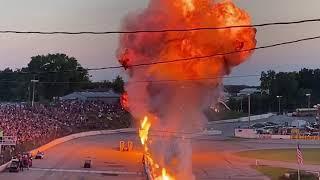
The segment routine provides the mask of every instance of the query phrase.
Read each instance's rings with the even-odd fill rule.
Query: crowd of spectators
[[[68,101],[61,101],[49,104],[35,104],[33,108],[28,104],[19,103],[9,104],[0,104],[0,130],[3,130],[5,136],[17,136],[17,144],[25,144],[29,143],[36,145],[43,144],[58,137],[82,131],[100,129],[110,129],[127,127],[131,124],[128,118],[128,113],[119,105],[113,105],[107,104],[101,101],[90,102]]]

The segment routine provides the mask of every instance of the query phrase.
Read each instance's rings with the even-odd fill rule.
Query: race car
[[[9,168],[9,172],[19,172],[19,160],[15,159],[12,159],[12,160],[8,168]]]
[[[35,159],[43,159],[44,157],[44,153],[42,152],[37,152],[36,157],[35,155]]]

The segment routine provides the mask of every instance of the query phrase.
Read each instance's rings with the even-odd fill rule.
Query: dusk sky
[[[29,0],[25,1],[17,0],[0,0],[1,4],[0,19],[0,30],[61,31],[98,31],[119,30],[122,19],[127,13],[141,9],[147,6],[148,0]],[[16,35],[0,34],[0,59],[1,63],[0,68],[10,67],[14,69],[26,66],[32,56],[40,54],[57,53],[65,53],[70,56],[76,57],[83,66],[88,68],[109,66],[118,64],[115,56],[115,52],[117,48],[117,35],[79,35],[75,36],[65,35]],[[320,40],[314,40],[297,44],[257,51],[254,54],[250,60],[235,69],[232,74],[233,76],[259,74],[264,70],[273,69],[277,71],[287,71],[298,70],[303,67],[312,68],[318,68],[320,64],[319,58],[320,52],[319,53]],[[236,4],[250,13],[254,24],[270,22],[300,20],[310,18],[320,18],[320,14],[319,10],[320,4],[320,0],[310,0],[306,1],[298,0],[235,0]],[[312,23],[296,25],[259,28],[257,34],[258,46],[319,35],[320,23]],[[244,84],[255,85],[259,84],[259,77],[252,77],[248,78],[241,78],[227,79],[225,84]],[[96,81],[113,78],[121,72],[108,70],[94,73],[92,79]]]

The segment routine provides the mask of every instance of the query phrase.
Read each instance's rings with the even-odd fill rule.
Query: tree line
[[[117,93],[122,93],[124,90],[124,80],[119,76],[112,81],[94,82],[90,81],[90,76],[87,70],[83,68],[76,58],[67,56],[66,54],[58,54],[39,55],[31,57],[31,59],[27,66],[20,69],[15,70],[8,68],[0,71],[0,101],[13,102],[13,101],[17,102],[28,101],[32,98],[33,90],[35,88],[35,96],[36,100],[45,101],[51,101],[55,97],[60,97],[72,92],[77,91],[91,90],[104,91],[112,89]],[[39,80],[33,84],[31,80]]]
[[[308,99],[307,94],[311,94],[310,101],[311,107],[316,104],[320,103],[320,69],[308,69],[304,68],[299,71],[291,72],[276,72],[272,70],[265,72],[261,72],[260,82],[261,80],[260,88],[263,92],[260,94],[256,94],[251,96],[251,102],[252,112],[257,114],[261,113],[270,112],[277,112],[278,108],[279,96],[280,98],[281,108],[281,112],[285,111],[286,112],[293,111],[298,108],[304,108],[308,107]],[[235,109],[239,109],[241,98],[231,98],[229,105]],[[248,101],[247,97],[242,99],[244,113],[247,112]]]

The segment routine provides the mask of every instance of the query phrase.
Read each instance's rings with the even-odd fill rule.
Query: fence
[[[249,118],[247,117],[241,117],[243,118],[231,119],[225,120],[215,121],[209,122],[209,124],[224,123],[240,122],[245,122],[249,121]],[[258,115],[254,116],[250,116],[250,121],[254,121],[258,120],[265,119],[269,118],[274,115],[273,113],[269,113],[267,114]]]
[[[291,135],[291,139],[302,140],[320,140],[320,136],[307,136],[295,135]]]

